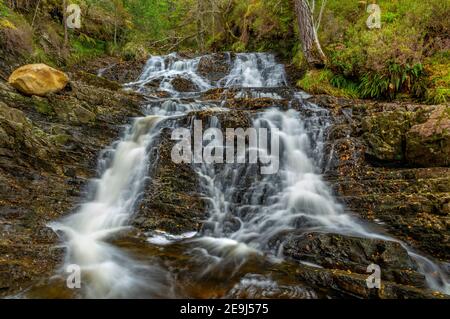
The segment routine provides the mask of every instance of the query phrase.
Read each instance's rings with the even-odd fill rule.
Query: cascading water
[[[312,159],[314,151],[310,141],[309,133],[313,128],[317,130],[316,135],[323,135],[324,126],[320,127],[318,115],[302,121],[298,112],[291,109],[285,112],[273,108],[257,116],[252,125],[256,128],[268,128],[280,142],[280,168],[278,173],[271,175],[255,176],[255,168],[242,166],[240,170],[228,165],[220,172],[206,164],[202,170],[202,176],[207,178],[209,193],[213,195],[210,201],[213,205],[208,223],[212,225],[212,230],[205,232],[217,238],[233,239],[238,243],[245,243],[255,249],[262,250],[267,250],[270,239],[282,232],[302,227],[306,230],[316,230],[364,233],[363,227],[351,219],[349,215],[343,213],[340,205],[336,203],[328,188],[320,177]],[[234,196],[238,189],[243,193],[241,202],[235,203]],[[238,183],[249,180],[254,180],[248,188],[241,187]],[[258,150],[265,154],[271,154],[268,148]],[[317,112],[326,112],[319,108]]]
[[[144,86],[154,83],[161,89],[169,92],[174,95],[178,95],[178,92],[173,88],[172,81],[175,79],[184,79],[192,82],[198,92],[212,88],[211,84],[196,73],[197,68],[200,61],[200,57],[186,60],[180,60],[175,53],[162,57],[160,56],[154,56],[149,59],[145,67],[143,72],[137,82],[129,83],[128,86],[133,87],[137,87],[140,92]]]
[[[296,93],[292,99],[301,104],[305,113],[290,108],[284,111],[272,107],[253,116],[253,128],[266,129],[280,141],[279,154],[273,153],[268,145],[258,147],[258,152],[279,161],[279,169],[276,174],[264,175],[259,174],[259,164],[203,164],[195,167],[209,203],[208,219],[201,231],[176,236],[156,231],[148,242],[158,245],[167,245],[175,241],[186,243],[192,258],[199,258],[203,264],[239,266],[246,257],[268,255],[276,258],[282,246],[274,240],[279,235],[292,229],[349,234],[362,237],[396,240],[368,230],[355,218],[345,213],[321,177],[320,172],[326,131],[330,123],[330,112],[315,105],[302,101],[302,93]],[[163,290],[165,273],[157,266],[143,266],[107,241],[127,228],[146,181],[150,162],[149,149],[163,124],[169,119],[183,116],[192,111],[204,109],[223,110],[215,104],[198,100],[201,92],[214,88],[222,87],[237,90],[234,97],[269,97],[276,101],[281,96],[253,89],[286,86],[286,78],[283,66],[277,63],[273,55],[260,53],[227,55],[230,72],[218,81],[211,81],[199,75],[197,71],[201,58],[183,59],[174,54],[149,59],[138,81],[128,84],[128,88],[143,92],[150,86],[155,90],[170,93],[166,98],[152,98],[144,110],[149,116],[136,120],[130,132],[117,143],[109,165],[96,182],[95,197],[80,208],[77,213],[52,226],[54,230],[64,234],[67,249],[66,264],[78,264],[89,275],[86,297],[132,296],[147,289],[147,296],[158,296],[158,291]],[[415,259],[427,277],[430,287],[449,293],[449,286],[445,274],[431,261],[409,250],[411,257]],[[234,290],[255,296],[249,284],[267,287],[273,294],[282,291],[273,280],[249,274]],[[172,83],[175,78],[187,79],[194,84],[196,92],[185,94],[176,91]],[[314,292],[286,288],[287,296],[314,297]],[[218,119],[212,115],[207,126],[221,128]],[[205,267],[205,274],[212,267]],[[238,88],[252,88],[243,91]]]
[[[113,152],[111,164],[95,182],[95,195],[92,200],[82,205],[78,212],[60,222],[51,224],[53,230],[64,235],[67,252],[65,265],[78,265],[88,281],[85,293],[87,297],[123,297],[150,290],[156,295],[161,287],[157,280],[153,280],[152,285],[147,287],[137,273],[145,274],[148,280],[153,274],[159,273],[155,278],[160,276],[161,270],[140,265],[132,260],[107,241],[125,229],[131,217],[146,178],[149,164],[147,150],[157,132],[155,128],[160,120],[158,116],[151,115],[143,118],[136,119],[131,129],[117,145]]]
[[[229,75],[218,82],[219,86],[224,87],[252,87],[256,88],[285,86],[287,83],[283,66],[275,61],[275,57],[273,55],[261,53],[250,53],[246,54],[237,54],[236,59]]]

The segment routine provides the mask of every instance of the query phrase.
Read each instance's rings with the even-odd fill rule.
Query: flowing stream
[[[183,296],[177,289],[176,278],[169,269],[156,262],[150,265],[136,259],[111,241],[130,229],[131,221],[150,177],[148,173],[155,159],[152,152],[162,128],[175,125],[170,120],[186,115],[191,111],[214,108],[227,112],[222,106],[199,100],[200,93],[213,88],[234,89],[236,96],[249,95],[277,99],[278,95],[261,90],[288,86],[283,66],[277,63],[273,55],[260,53],[225,55],[230,71],[220,79],[210,80],[198,73],[200,58],[184,59],[175,54],[150,58],[138,80],[126,87],[147,94],[149,86],[165,92],[169,95],[163,98],[150,97],[146,110],[147,116],[135,119],[122,138],[106,152],[99,165],[99,178],[93,181],[92,197],[80,207],[76,213],[50,225],[64,240],[66,259],[63,268],[73,264],[78,265],[88,279],[81,296],[91,298],[124,297],[170,297]],[[268,108],[253,115],[252,124],[255,129],[265,129],[280,142],[279,154],[267,145],[259,145],[257,152],[279,163],[276,174],[258,175],[260,164],[203,164],[194,166],[208,202],[207,219],[201,231],[179,235],[157,232],[150,234],[148,240],[152,245],[185,244],[186,254],[203,265],[202,273],[206,274],[220,267],[239,267],[251,256],[264,256],[276,262],[281,259],[282,243],[273,239],[290,230],[330,232],[388,240],[396,240],[368,229],[362,222],[344,211],[321,176],[326,130],[331,124],[331,117],[328,111],[303,100],[300,91],[292,97],[306,112],[289,109]],[[402,243],[425,275],[430,288],[449,293],[448,280],[437,264],[411,250]],[[248,273],[234,289],[246,289],[251,285],[262,285],[272,291],[280,289],[280,283]],[[196,89],[189,92],[178,92],[172,83],[175,78],[187,79]],[[291,287],[287,296],[307,298],[316,297],[312,292]],[[220,128],[222,123],[213,114],[206,126]],[[248,296],[255,296],[250,290]]]

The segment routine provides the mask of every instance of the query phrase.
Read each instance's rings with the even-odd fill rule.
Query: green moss
[[[42,114],[46,115],[50,115],[54,114],[54,111],[52,107],[48,102],[46,99],[38,99],[34,98],[34,105],[37,111]]]
[[[448,93],[448,85],[434,85],[428,81],[427,56],[434,53],[437,49],[429,50],[436,45],[432,42],[442,42],[442,35],[448,34],[449,24],[445,17],[450,9],[449,3],[436,0],[431,0],[426,2],[413,0],[396,1],[384,0],[376,1],[381,8],[382,22],[381,29],[368,29],[366,25],[368,14],[366,10],[367,2],[358,4],[351,0],[329,0],[320,32],[319,37],[329,59],[329,66],[335,74],[340,75],[358,84],[358,89],[360,97],[381,99],[404,97],[433,100],[440,103],[444,103]],[[448,65],[440,70],[450,70]],[[433,89],[426,93],[427,87]]]
[[[335,79],[333,72],[327,69],[322,70],[312,70],[308,71],[302,79],[297,82],[297,86],[301,89],[312,94],[324,94],[331,95],[339,97],[352,98],[358,97],[358,93],[353,85],[347,83],[344,85],[343,83],[341,87],[334,86],[337,82]]]
[[[52,136],[52,139],[55,143],[60,144],[65,144],[70,140],[71,136],[66,134],[58,134],[60,135],[56,135]]]
[[[71,47],[72,49],[68,64],[70,65],[79,63],[105,54],[107,50],[108,46],[106,41],[99,40],[91,38],[88,36],[83,34],[71,40]]]
[[[450,102],[450,50],[446,50],[427,59],[427,72],[429,75],[429,79],[430,85],[426,92],[426,102],[433,104],[445,104]]]
[[[0,19],[1,17],[5,17],[9,16],[10,12],[9,9],[6,4],[2,1],[1,3],[0,1]]]

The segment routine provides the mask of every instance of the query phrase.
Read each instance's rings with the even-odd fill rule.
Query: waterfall
[[[86,289],[86,296],[94,298],[101,297],[117,297],[133,295],[133,291],[149,290],[147,286],[136,273],[157,274],[155,278],[160,276],[161,270],[141,265],[133,261],[125,254],[107,241],[126,229],[142,190],[147,174],[149,163],[148,149],[157,132],[156,128],[161,118],[157,116],[151,115],[146,117],[136,119],[132,127],[124,137],[117,144],[112,153],[109,167],[102,173],[100,178],[94,181],[95,195],[93,199],[83,204],[77,212],[61,221],[50,225],[53,230],[65,238],[65,246],[67,250],[65,266],[73,264],[78,265],[88,282]],[[151,287],[155,293],[161,288],[155,279]]]
[[[205,272],[218,265],[231,264],[236,268],[248,257],[266,255],[278,260],[283,245],[276,239],[291,230],[330,232],[378,239],[400,241],[368,230],[357,218],[346,214],[321,176],[321,169],[327,128],[331,125],[331,116],[328,110],[303,101],[304,94],[298,91],[291,102],[299,103],[305,112],[297,111],[292,108],[285,110],[270,108],[254,114],[252,125],[254,129],[265,129],[279,141],[279,169],[276,174],[260,175],[259,164],[202,164],[194,167],[209,204],[207,219],[201,232],[178,235],[156,232],[148,241],[155,245],[167,245],[174,241],[187,242],[193,248],[190,254],[208,264]],[[276,100],[281,97],[273,93],[259,92],[256,88],[282,87],[287,85],[284,69],[271,54],[249,53],[227,58],[230,71],[217,81],[211,81],[201,76],[197,70],[202,57],[184,59],[175,54],[150,57],[138,81],[125,85],[130,88],[145,93],[149,85],[155,91],[166,91],[170,96],[163,98],[152,98],[144,108],[147,117],[136,119],[131,129],[116,145],[107,166],[95,182],[95,193],[92,199],[81,206],[76,213],[59,222],[52,224],[52,228],[63,236],[67,250],[65,265],[78,264],[90,279],[86,293],[87,297],[117,297],[135,295],[146,289],[149,296],[155,296],[164,284],[159,278],[168,275],[158,266],[144,266],[113,245],[110,240],[127,229],[148,176],[149,165],[153,160],[149,151],[163,124],[169,119],[187,115],[192,110],[221,109],[215,104],[199,100],[200,93],[213,88],[235,88],[235,97],[269,97]],[[444,272],[430,260],[416,253],[400,242],[418,264],[431,288],[450,293],[448,281]],[[276,291],[280,289],[271,279],[248,276],[236,289],[248,291],[247,284],[255,282]],[[197,89],[188,95],[176,91],[172,83],[175,78],[190,80]],[[268,157],[277,155],[271,152],[268,145],[258,145],[258,152]],[[206,126],[220,129],[220,122],[213,115]],[[311,292],[293,291],[293,295],[314,296]]]
[[[199,62],[201,57],[190,59],[181,59],[174,53],[164,56],[154,56],[149,59],[144,68],[144,70],[139,78],[137,82],[130,83],[126,86],[138,88],[136,90],[141,91],[145,86],[153,82],[156,82],[160,89],[170,92],[173,96],[180,92],[177,92],[172,85],[172,80],[179,78],[187,80],[193,83],[198,90],[201,91],[206,90],[213,87],[208,80],[204,79],[196,73]]]
[[[275,61],[275,57],[273,55],[262,53],[249,53],[247,54],[237,54],[236,59],[231,70],[230,74],[219,81],[219,86],[224,87],[251,87],[255,88],[268,87],[276,87],[285,86],[287,83],[283,66]]]
[[[244,243],[256,249],[267,250],[270,239],[285,231],[300,228],[311,231],[316,230],[324,230],[332,232],[363,233],[365,229],[347,215],[343,213],[343,209],[334,199],[313,162],[313,154],[317,151],[311,143],[309,135],[312,130],[317,130],[316,135],[322,135],[326,125],[320,127],[318,113],[307,119],[302,119],[299,113],[291,109],[284,112],[277,109],[270,109],[260,114],[254,119],[253,126],[257,128],[268,128],[280,141],[280,167],[279,174],[256,176],[254,166],[242,167],[225,166],[222,171],[218,171],[211,165],[205,165],[200,173],[207,185],[212,207],[208,223],[212,230],[207,229],[205,233],[217,238],[221,237],[234,240],[239,243]],[[241,201],[237,203],[234,197],[237,190],[241,193]],[[242,182],[253,181],[249,187],[242,187]],[[269,149],[262,149],[263,153],[270,154]]]

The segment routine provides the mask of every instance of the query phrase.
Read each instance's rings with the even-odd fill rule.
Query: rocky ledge
[[[95,177],[98,153],[118,138],[131,117],[140,116],[141,96],[123,91],[117,82],[82,71],[69,74],[71,80],[64,90],[41,97],[21,95],[6,83],[0,83],[0,296],[8,296],[52,275],[62,259],[62,250],[57,248],[58,239],[46,224],[74,211],[87,194],[89,178]],[[334,121],[328,133],[324,174],[335,192],[351,213],[380,224],[408,244],[443,260],[449,261],[450,170],[449,165],[449,107],[352,101],[317,95],[308,100],[331,110]],[[283,253],[288,260],[278,265],[265,265],[264,275],[281,276],[289,282],[323,290],[325,296],[334,295],[348,297],[399,298],[441,297],[424,288],[424,279],[403,247],[396,242],[360,238],[338,234],[302,233],[293,231],[283,235]],[[145,242],[147,232],[162,230],[175,234],[202,229],[208,204],[192,165],[175,165],[169,158],[173,143],[170,139],[170,129],[163,129],[150,154],[153,158],[151,170],[152,175],[132,223],[138,231],[127,239]],[[230,90],[212,90],[203,94],[202,99],[213,105],[228,106],[230,110],[214,109],[193,112],[177,119],[186,128],[195,119],[207,120],[215,115],[222,127],[249,127],[252,113],[271,107],[302,109],[300,103],[292,103],[293,91],[286,89],[275,89],[256,97],[250,92],[234,92]],[[384,268],[382,290],[369,290],[366,285],[366,266],[372,262]],[[177,253],[174,263],[186,262],[186,258]],[[256,271],[243,267],[241,271]]]
[[[5,82],[0,82],[0,296],[8,296],[18,291],[22,291],[35,282],[53,274],[62,257],[62,250],[57,248],[58,238],[46,224],[70,213],[84,197],[88,179],[96,176],[96,168],[99,152],[115,140],[122,133],[124,125],[129,123],[129,118],[141,115],[140,109],[141,97],[121,91],[119,84],[82,72],[70,74],[71,81],[64,90],[58,93],[49,94],[43,97],[22,95]]]
[[[365,101],[354,101],[323,96],[317,96],[310,100],[331,110],[336,121],[329,131],[325,175],[341,201],[345,203],[350,213],[355,213],[388,229],[390,233],[409,244],[446,262],[450,261],[450,128],[450,106],[446,105],[431,106],[402,103],[377,103]]]

